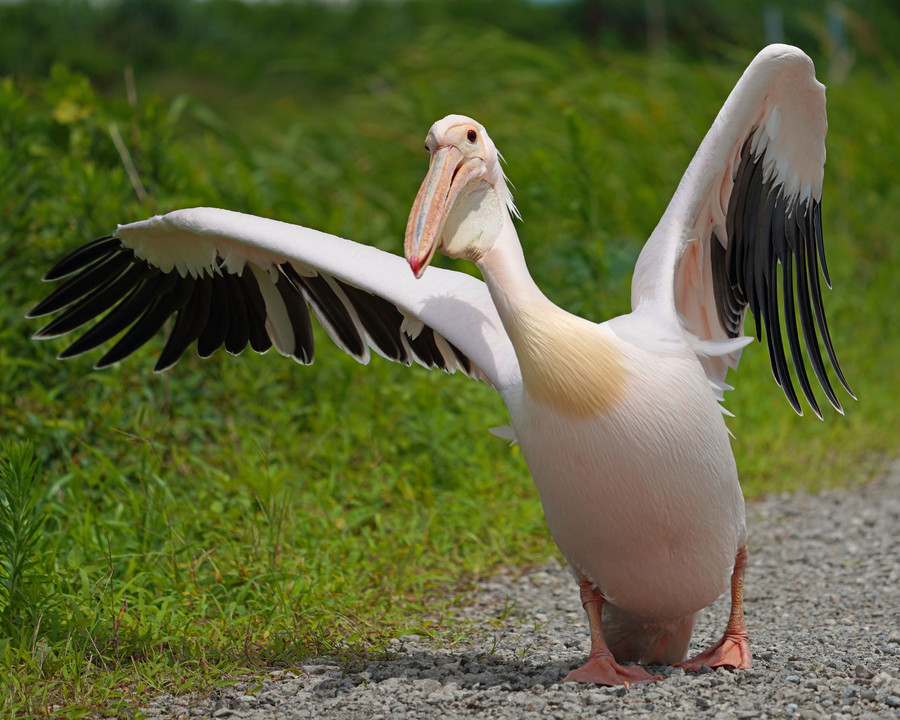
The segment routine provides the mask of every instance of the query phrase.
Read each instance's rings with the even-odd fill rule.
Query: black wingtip
[[[118,245],[121,241],[113,235],[106,235],[79,247],[53,266],[43,277],[43,281],[54,281],[62,279],[85,267]]]
[[[791,191],[764,172],[766,152],[756,156],[750,151],[754,134],[750,133],[741,151],[726,214],[727,247],[722,251],[715,235],[710,239],[713,286],[722,329],[730,336],[748,309],[754,315],[757,341],[761,339],[761,329],[765,331],[773,374],[795,412],[802,416],[801,395],[817,418],[824,419],[810,380],[816,381],[835,411],[844,413],[835,391],[836,386],[825,366],[830,363],[837,378],[851,397],[856,398],[840,369],[829,332],[822,300],[822,284],[831,287],[831,278],[825,258],[820,200]],[[786,357],[783,336],[790,348],[790,365]],[[778,282],[778,262],[782,265],[782,281]],[[793,387],[792,375],[796,376],[798,388]],[[784,318],[783,334],[779,316]],[[778,307],[783,301],[783,314]]]
[[[810,406],[812,410],[815,415],[820,421],[824,421],[824,417],[817,403],[813,402],[810,402]],[[843,414],[841,409],[839,403],[834,408]]]

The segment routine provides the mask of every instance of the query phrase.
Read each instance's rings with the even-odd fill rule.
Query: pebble
[[[242,718],[276,720],[319,718],[342,720],[425,720],[436,717],[518,719],[596,717],[685,720],[701,717],[746,720],[778,718],[843,720],[900,718],[900,602],[896,590],[900,581],[900,553],[896,552],[897,529],[900,524],[900,465],[897,461],[885,475],[871,484],[813,494],[780,495],[747,503],[750,561],[745,580],[745,609],[754,657],[752,670],[691,673],[672,667],[650,667],[664,679],[653,684],[610,688],[560,683],[569,670],[585,661],[589,642],[576,588],[569,574],[555,559],[529,571],[507,570],[481,584],[454,617],[476,629],[465,643],[408,634],[389,643],[390,653],[348,666],[333,658],[312,658],[300,668],[273,669],[262,679],[251,676],[228,687],[187,697],[161,696],[139,708],[148,720],[174,718]],[[696,652],[718,639],[728,619],[728,598],[722,597],[698,618],[690,652]]]

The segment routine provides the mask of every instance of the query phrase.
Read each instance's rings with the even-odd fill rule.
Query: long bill
[[[404,253],[416,278],[421,277],[431,260],[440,243],[441,232],[448,213],[461,188],[466,184],[468,173],[459,171],[465,165],[463,153],[453,145],[437,148],[432,154],[428,172],[422,183],[409,215],[404,242]]]

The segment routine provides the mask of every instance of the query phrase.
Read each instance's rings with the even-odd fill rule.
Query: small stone
[[[874,675],[871,670],[870,670],[861,664],[857,664],[854,669],[854,674],[856,678],[863,679],[870,679],[874,677]]]
[[[422,694],[426,697],[439,692],[444,688],[438,679],[428,678],[415,683],[415,687],[422,692]]]
[[[888,695],[884,702],[890,707],[895,708],[900,708],[900,697],[893,695]]]
[[[310,675],[324,674],[331,671],[338,669],[337,666],[325,663],[312,663],[304,666],[304,670]]]
[[[427,698],[427,702],[432,704],[445,703],[449,703],[454,701],[456,699],[452,693],[442,692],[435,692],[430,694]]]

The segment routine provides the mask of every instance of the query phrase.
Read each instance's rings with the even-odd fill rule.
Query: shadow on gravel
[[[500,687],[509,691],[523,690],[537,685],[548,686],[559,682],[580,659],[576,652],[570,662],[534,663],[526,659],[510,661],[499,654],[487,654],[483,652],[465,652],[454,654],[424,649],[399,653],[391,658],[370,661],[364,670],[347,672],[342,678],[329,678],[316,685],[311,694],[320,697],[333,697],[363,683],[381,683],[391,678],[407,680],[433,680],[436,688],[438,684],[445,685],[451,682],[464,689]]]

